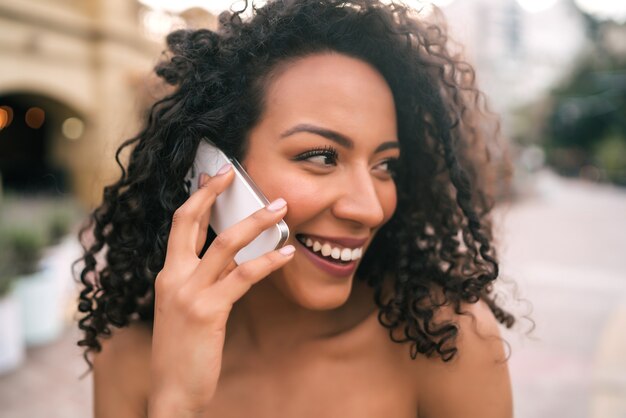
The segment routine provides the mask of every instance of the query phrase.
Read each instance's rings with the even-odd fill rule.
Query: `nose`
[[[376,189],[375,183],[367,169],[355,169],[348,175],[344,176],[341,196],[336,201],[332,207],[332,214],[338,218],[348,220],[361,225],[371,228],[375,228],[383,222],[384,218],[383,206]]]

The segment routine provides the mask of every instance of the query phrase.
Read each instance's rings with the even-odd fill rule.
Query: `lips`
[[[356,268],[358,259],[344,264],[329,261],[314,253],[300,242],[301,241],[296,240],[296,245],[302,247],[302,251],[300,253],[304,255],[311,263],[321,270],[333,276],[341,278],[348,276],[354,272]]]
[[[353,237],[327,237],[318,235],[302,233],[295,234],[296,239],[295,242],[297,246],[301,246],[303,250],[301,253],[314,265],[321,270],[335,277],[344,278],[354,273],[358,264],[358,260],[353,260],[348,262],[334,261],[328,259],[314,252],[300,241],[303,238],[309,238],[324,244],[325,243],[333,244],[345,248],[362,248],[370,237],[357,238]]]

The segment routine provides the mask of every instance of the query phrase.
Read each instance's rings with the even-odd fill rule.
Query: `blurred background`
[[[435,2],[447,18],[452,38],[464,46],[465,56],[477,69],[478,83],[487,94],[491,109],[500,114],[515,166],[512,192],[502,197],[494,214],[503,281],[515,292],[510,307],[521,319],[515,329],[502,331],[512,351],[510,361],[516,418],[569,417],[626,418],[626,3],[622,0],[442,0]],[[70,273],[70,263],[81,254],[75,235],[86,214],[99,203],[103,186],[120,177],[113,154],[120,143],[137,132],[141,111],[163,91],[150,71],[162,54],[165,34],[178,27],[215,27],[217,13],[229,7],[232,1],[204,0],[0,0],[0,417],[90,417],[92,405],[91,376],[79,379],[87,369],[76,342],[80,337],[75,325],[77,288]],[[428,17],[432,9],[428,2],[406,1]]]

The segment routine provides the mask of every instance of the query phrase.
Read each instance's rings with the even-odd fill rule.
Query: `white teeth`
[[[333,247],[330,243],[324,243],[323,245],[319,242],[308,237],[304,237],[306,238],[299,240],[304,243],[307,247],[312,248],[313,252],[321,252],[322,255],[326,257],[330,256],[335,259],[344,261],[348,261],[360,259],[362,255],[362,248],[358,248],[354,249]]]
[[[341,260],[344,261],[350,261],[352,257],[352,250],[348,249],[349,248],[344,248],[341,252]]]

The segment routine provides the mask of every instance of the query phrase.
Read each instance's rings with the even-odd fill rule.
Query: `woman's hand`
[[[169,237],[165,262],[155,281],[155,305],[151,361],[152,384],[149,403],[149,416],[202,416],[214,396],[221,367],[226,323],[233,304],[247,292],[251,286],[286,264],[292,258],[294,247],[289,245],[280,250],[276,250],[237,266],[233,259],[238,251],[252,241],[262,232],[283,218],[286,212],[285,202],[281,199],[220,233],[200,259],[199,255],[205,242],[212,206],[217,196],[229,186],[234,177],[234,170],[230,169],[211,178],[205,174],[200,178],[201,186],[174,214]]]

